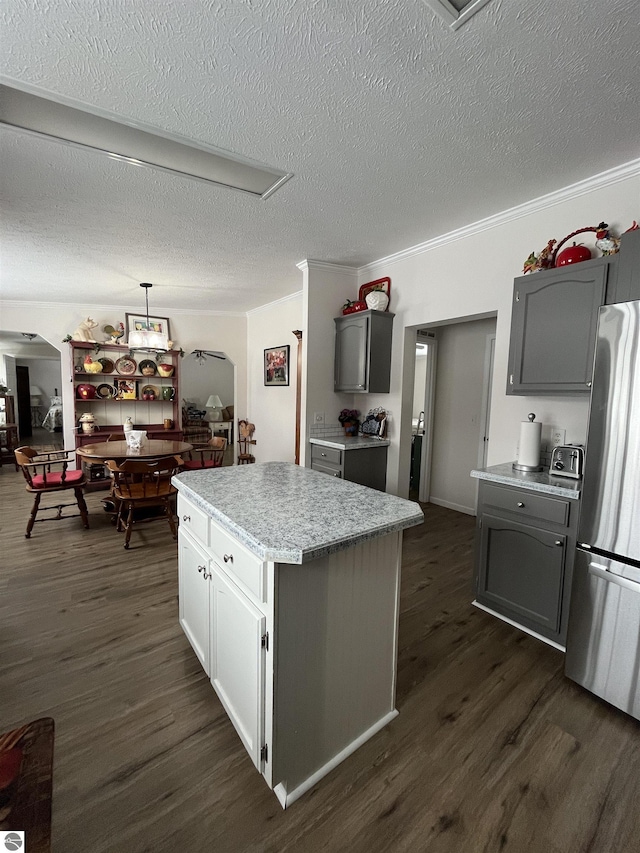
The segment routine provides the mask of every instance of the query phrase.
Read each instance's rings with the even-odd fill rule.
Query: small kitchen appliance
[[[568,477],[579,480],[582,476],[584,460],[584,447],[577,445],[561,445],[553,447],[550,467],[549,472],[551,475]]]

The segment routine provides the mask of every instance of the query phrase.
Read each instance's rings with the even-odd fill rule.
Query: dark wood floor
[[[29,501],[19,474],[6,465],[0,469],[0,732],[43,715],[56,718],[53,817],[54,853],[162,853],[172,851],[231,853],[281,853],[285,851],[427,851],[431,853],[579,853],[631,853],[640,849],[640,725],[563,678],[561,653],[470,606],[474,519],[436,506],[426,506],[426,524],[405,533],[397,705],[400,716],[285,812],[254,769],[178,625],[176,546],[163,522],[136,530],[129,553],[100,507],[100,492],[87,494],[92,529],[84,532],[77,518],[36,526],[32,540],[24,540]]]

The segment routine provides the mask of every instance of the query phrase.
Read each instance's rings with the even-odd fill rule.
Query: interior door
[[[32,436],[31,415],[30,380],[29,377],[29,367],[16,365],[16,387],[17,411],[20,439]]]

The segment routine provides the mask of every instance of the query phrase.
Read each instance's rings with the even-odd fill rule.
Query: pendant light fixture
[[[146,283],[140,283],[140,287],[145,288],[146,314],[146,319],[143,328],[131,330],[128,338],[129,346],[131,351],[137,351],[160,354],[166,353],[169,349],[168,336],[166,332],[155,328],[149,317],[149,304],[148,291],[154,285]]]

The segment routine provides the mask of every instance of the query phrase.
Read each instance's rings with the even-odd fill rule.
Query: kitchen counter
[[[219,524],[261,560],[298,564],[351,547],[359,543],[419,524],[423,521],[423,514],[418,504],[338,478],[331,478],[310,469],[283,462],[269,462],[209,470],[184,472],[173,478],[174,485],[188,499]]]
[[[511,486],[519,487],[576,500],[580,498],[582,481],[560,476],[551,475],[545,470],[538,472],[526,472],[514,470],[511,463],[504,463],[486,468],[471,471],[470,476],[479,479],[491,481]]]
[[[349,437],[334,436],[325,438],[311,438],[309,443],[326,447],[335,448],[341,450],[355,450],[376,447],[385,447],[391,445],[389,440],[372,437],[359,436]]]

